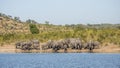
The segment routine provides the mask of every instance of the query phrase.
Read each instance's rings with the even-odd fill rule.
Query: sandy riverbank
[[[93,53],[120,53],[120,47],[116,45],[106,45],[108,46],[103,46],[99,49],[95,49],[94,48]],[[11,44],[12,45],[8,45],[0,46],[0,53],[15,53],[18,52],[16,53],[26,52],[24,51],[19,49],[17,49],[16,50],[15,45]],[[70,53],[86,53],[90,51],[86,49],[78,50],[68,49],[67,52]],[[51,49],[47,49],[49,50],[32,50],[28,52],[30,52],[44,53],[51,53],[54,51]],[[58,52],[62,53],[65,51],[63,50],[58,50]],[[26,51],[27,52],[29,51]]]

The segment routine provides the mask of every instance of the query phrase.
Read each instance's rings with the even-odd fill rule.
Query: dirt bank
[[[52,49],[44,50],[37,50],[25,51],[18,49],[16,49],[14,44],[12,44],[8,45],[0,46],[0,53],[14,53],[18,52],[16,53],[27,52],[31,52],[44,53],[50,53],[54,51]],[[120,47],[116,45],[106,45],[108,46],[103,46],[99,49],[95,49],[91,52],[95,53],[93,52],[98,53],[120,53]],[[90,51],[86,49],[78,50],[68,49],[67,52],[70,53],[77,53],[75,52],[80,53],[85,53],[83,52],[87,53],[85,52],[90,52]],[[63,50],[58,50],[58,52],[62,53],[63,52],[65,51]]]

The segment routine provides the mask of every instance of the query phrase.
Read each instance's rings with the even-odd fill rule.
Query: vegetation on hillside
[[[83,42],[85,42],[91,39],[97,41],[99,41],[102,45],[106,45],[108,43],[112,43],[118,45],[120,45],[120,24],[89,24],[85,25],[81,24],[75,24],[67,25],[69,24],[63,25],[57,25],[49,24],[48,20],[47,22],[46,20],[45,24],[38,23],[35,21],[30,19],[26,20],[26,22],[21,21],[19,17],[13,18],[11,17],[13,16],[7,15],[0,13],[0,31],[1,29],[0,36],[0,45],[3,45],[7,43],[9,44],[10,43],[20,41],[25,41],[33,39],[37,39],[41,42],[45,42],[51,39],[52,40],[57,40],[67,38],[81,38]]]
[[[29,24],[30,30],[31,33],[34,34],[39,34],[39,30],[36,26],[35,24]]]

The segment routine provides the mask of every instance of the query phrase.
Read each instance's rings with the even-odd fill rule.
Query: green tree
[[[35,24],[31,24],[29,25],[31,33],[34,34],[39,34],[39,30],[36,26]]]

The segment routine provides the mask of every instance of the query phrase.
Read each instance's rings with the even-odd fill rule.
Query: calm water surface
[[[22,54],[18,53],[20,54],[0,54],[0,68],[120,68],[120,54],[102,54],[98,53],[100,54],[96,53],[45,53],[41,54],[35,53],[20,53]]]

